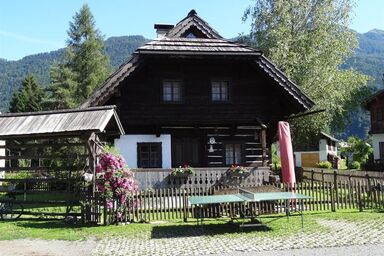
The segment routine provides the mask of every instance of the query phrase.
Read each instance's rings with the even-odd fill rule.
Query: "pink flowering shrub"
[[[126,165],[125,161],[122,156],[109,153],[103,153],[99,158],[99,162],[96,168],[96,187],[98,191],[103,192],[103,195],[106,200],[106,205],[109,209],[113,208],[114,203],[118,204],[117,205],[117,217],[121,219],[122,217],[122,212],[125,207],[127,207],[127,199],[133,196],[133,194],[138,188],[133,176],[133,174]]]

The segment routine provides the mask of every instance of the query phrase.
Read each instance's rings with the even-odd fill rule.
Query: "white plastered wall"
[[[6,151],[5,148],[0,148],[0,156],[5,156]],[[4,159],[0,159],[0,167],[5,167],[5,161]],[[5,177],[5,173],[4,171],[0,171],[0,178],[4,178]],[[3,146],[5,145],[5,141],[0,140],[0,145]],[[2,183],[3,182],[0,182],[0,186]]]
[[[384,142],[384,134],[372,134],[372,141],[374,152],[374,159],[380,159],[380,151],[379,142]]]
[[[319,160],[322,161],[327,161],[328,149],[327,144],[327,140],[325,139],[320,139],[319,142]]]
[[[162,134],[158,137],[155,135],[122,135],[119,139],[115,139],[115,145],[119,150],[125,159],[129,168],[137,168],[137,143],[156,143],[160,142],[162,147],[162,168],[171,168],[171,134]]]

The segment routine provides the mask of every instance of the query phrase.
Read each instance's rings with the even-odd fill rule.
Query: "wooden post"
[[[361,185],[359,180],[358,182],[358,201],[359,211],[362,212],[363,210],[361,195]]]
[[[322,181],[323,185],[324,183],[324,171],[325,170],[321,169]]]
[[[266,147],[267,146],[266,139],[266,131],[267,130],[263,129],[261,131],[261,137],[262,153],[262,166],[266,166],[266,160],[267,156]]]
[[[334,196],[334,190],[335,184],[331,185],[333,184],[330,184],[330,188],[331,204],[331,211],[334,212],[336,211]]]
[[[186,222],[187,222],[188,214],[188,203],[186,193],[184,188],[183,190],[183,214],[184,212],[183,221]]]
[[[312,168],[311,173],[311,188],[313,191],[314,183],[314,171]]]
[[[335,199],[334,197],[335,204],[339,202],[339,199],[338,194],[339,196],[338,190],[337,175],[337,171],[335,170],[333,174],[334,178],[334,185],[335,195]]]

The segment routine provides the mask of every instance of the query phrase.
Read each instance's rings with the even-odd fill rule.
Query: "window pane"
[[[225,82],[224,81],[221,85],[221,100],[226,101],[228,100],[228,84]]]
[[[237,164],[241,164],[241,148],[239,144],[235,144],[234,146],[235,150],[235,154],[234,155],[235,159],[234,163]]]
[[[229,82],[227,81],[215,81],[213,82],[212,83],[212,101],[227,101],[229,98]]]
[[[181,99],[181,92],[180,94],[181,88],[180,83],[176,82],[173,85],[173,101],[180,101]]]
[[[234,164],[233,153],[233,145],[231,144],[227,144],[225,147],[225,151],[226,163],[227,165]]]
[[[172,99],[172,86],[169,82],[165,82],[163,85],[163,100],[166,101],[171,101]]]
[[[181,101],[181,83],[178,81],[164,81],[163,84],[163,101]]]

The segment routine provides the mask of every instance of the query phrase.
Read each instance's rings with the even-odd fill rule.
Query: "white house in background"
[[[374,161],[384,161],[384,90],[380,90],[364,101],[362,105],[366,110],[370,111],[370,121],[371,123],[370,132],[372,140],[372,144],[374,151]]]
[[[316,164],[320,162],[329,160],[329,157],[337,156],[337,144],[339,140],[323,132],[322,131],[319,135],[318,149],[316,149],[305,151],[294,151],[295,159],[295,165],[298,167],[316,167]]]
[[[5,156],[6,151],[7,150],[4,147],[0,148],[0,156]],[[5,159],[0,159],[0,168],[4,168],[5,166]],[[0,178],[4,178],[5,177],[5,173],[4,171],[0,171]],[[0,141],[0,146],[6,146],[5,145],[5,141],[1,140]],[[0,186],[2,184],[1,180],[0,182]]]

